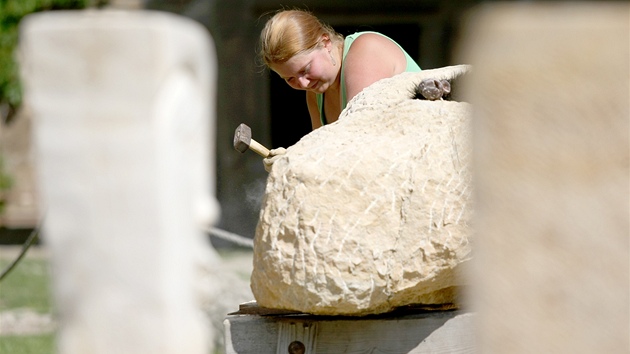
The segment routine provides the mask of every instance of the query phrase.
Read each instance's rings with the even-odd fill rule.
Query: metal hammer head
[[[248,150],[251,142],[251,128],[243,123],[236,128],[233,141],[234,148],[238,151],[242,153]]]

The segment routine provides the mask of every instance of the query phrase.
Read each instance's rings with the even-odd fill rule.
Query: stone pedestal
[[[475,314],[463,311],[425,310],[410,308],[394,313],[367,317],[349,317],[309,316],[305,314],[275,311],[261,308],[248,303],[241,305],[239,312],[230,314],[225,321],[226,354],[287,354],[348,353],[428,354],[445,354],[450,353],[473,354],[477,352],[474,331]]]

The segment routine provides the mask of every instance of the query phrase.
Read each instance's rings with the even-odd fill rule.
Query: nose
[[[303,76],[302,76],[298,78],[298,82],[301,88],[307,88],[310,83],[310,80]]]

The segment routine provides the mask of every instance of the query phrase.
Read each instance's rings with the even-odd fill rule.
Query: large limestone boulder
[[[380,81],[367,88],[353,99],[338,121],[310,133],[288,149],[286,154],[275,162],[269,175],[255,238],[254,265],[250,286],[259,306],[325,315],[360,315],[386,312],[400,306],[415,304],[439,304],[455,302],[456,288],[462,284],[456,274],[470,257],[469,229],[471,188],[468,166],[470,152],[468,126],[471,109],[469,103],[443,100],[435,101],[412,99],[414,87],[425,78],[451,79],[467,72],[468,66],[455,66],[414,73],[406,73]]]

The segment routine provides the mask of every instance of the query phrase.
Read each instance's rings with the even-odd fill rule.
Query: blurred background
[[[34,185],[30,147],[30,123],[29,112],[21,107],[21,91],[17,72],[19,63],[13,50],[17,44],[17,27],[21,18],[30,12],[88,8],[95,11],[106,8],[165,11],[191,18],[206,27],[214,39],[218,60],[217,124],[216,128],[217,198],[221,206],[221,217],[217,228],[251,239],[254,235],[267,175],[259,155],[248,151],[242,154],[234,150],[232,143],[235,128],[241,123],[251,126],[253,138],[269,148],[289,147],[310,131],[310,124],[303,91],[291,90],[277,75],[269,73],[257,59],[257,42],[260,31],[271,14],[281,8],[299,8],[309,10],[344,35],[367,30],[379,31],[393,38],[425,69],[464,63],[452,63],[451,52],[458,35],[458,24],[466,10],[482,1],[476,0],[368,0],[360,1],[306,0],[295,1],[241,0],[8,0],[0,2],[0,51],[0,110],[2,114],[0,122],[0,244],[21,244],[38,222],[36,189]],[[208,234],[213,244],[217,248],[239,247],[232,243]]]

